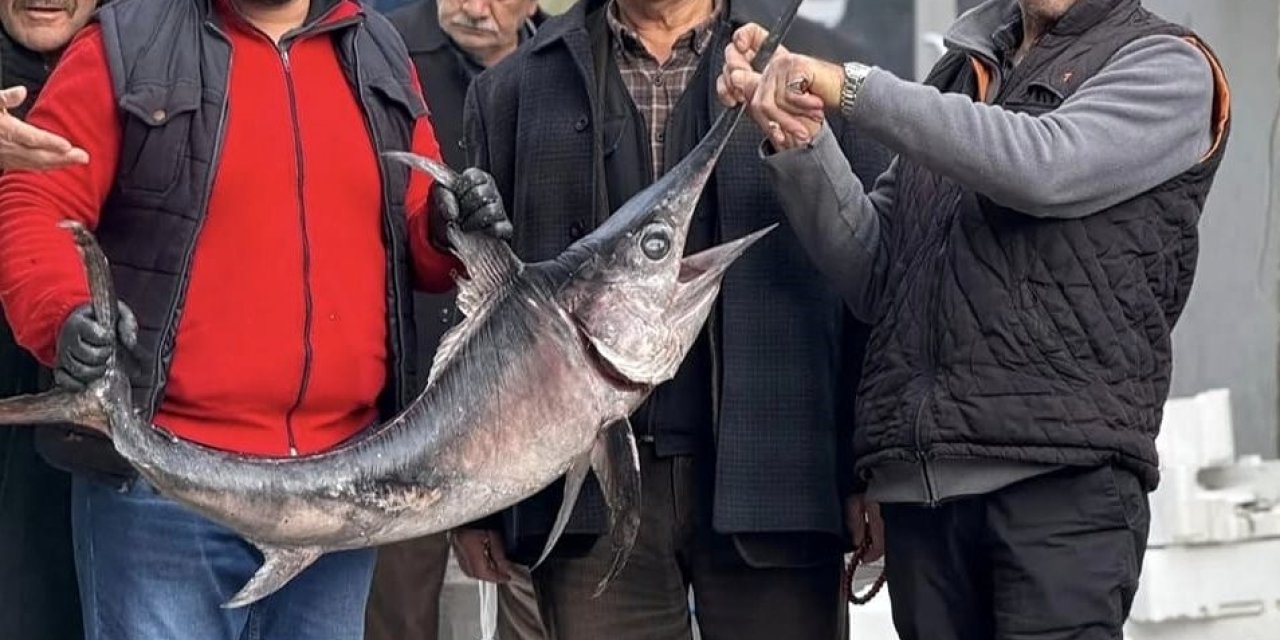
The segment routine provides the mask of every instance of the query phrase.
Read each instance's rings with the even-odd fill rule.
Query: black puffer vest
[[[122,136],[116,181],[101,214],[97,237],[111,262],[117,294],[137,313],[140,326],[137,369],[131,372],[134,405],[148,417],[154,415],[163,398],[194,249],[203,222],[220,153],[226,115],[231,47],[208,0],[116,0],[98,12],[120,116]],[[369,11],[329,27],[350,85],[357,92],[376,151],[410,150],[414,123],[427,109],[414,87],[408,53],[395,29],[379,14]],[[404,201],[409,175],[406,166],[382,160],[384,237],[387,248],[388,385],[378,404],[384,416],[392,415],[411,400],[417,376],[408,248]],[[56,429],[40,443],[45,456],[58,466],[113,477],[132,478],[132,469],[116,456],[105,440]],[[328,0],[310,13],[317,17],[337,0]]]
[[[1172,371],[1170,334],[1190,293],[1198,254],[1198,220],[1222,157],[1229,128],[1225,103],[1215,124],[1221,135],[1211,154],[1193,169],[1129,201],[1079,220],[1044,220],[1005,209],[980,194],[904,158],[900,160],[897,199],[885,240],[892,260],[869,346],[860,398],[856,442],[860,473],[884,461],[924,462],[950,458],[984,458],[1071,465],[1115,463],[1135,471],[1150,490],[1159,480],[1155,444]],[[1193,38],[1191,33],[1144,10],[1138,0],[1081,0],[1012,73],[992,101],[1011,111],[1040,115],[1055,109],[1129,42],[1158,33]],[[927,81],[941,90],[976,95],[980,81],[968,54],[956,51],[942,59]]]

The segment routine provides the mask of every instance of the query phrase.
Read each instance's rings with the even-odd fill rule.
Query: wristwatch
[[[855,62],[848,62],[843,64],[844,78],[841,90],[839,107],[841,115],[847,118],[850,117],[858,96],[871,70],[869,66]]]

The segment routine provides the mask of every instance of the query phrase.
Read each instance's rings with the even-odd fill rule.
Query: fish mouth
[[[746,236],[684,258],[680,264],[675,297],[672,307],[674,323],[681,325],[694,324],[700,325],[706,318],[718,294],[724,276],[729,267],[750,248],[779,226],[776,223]]]

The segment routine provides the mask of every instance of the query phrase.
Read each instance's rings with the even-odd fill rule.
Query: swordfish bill
[[[466,272],[457,279],[459,308],[466,318],[446,334],[434,358],[426,387],[400,414],[329,451],[290,457],[252,457],[206,447],[171,435],[132,406],[128,378],[113,355],[103,376],[78,393],[58,391],[0,401],[0,424],[78,424],[108,434],[116,451],[162,494],[231,529],[261,550],[264,563],[225,607],[241,607],[271,595],[327,552],[381,545],[448,530],[513,506],[564,476],[579,485],[588,469],[596,473],[609,505],[614,562],[598,586],[597,595],[623,567],[639,527],[640,481],[636,445],[627,418],[657,386],[673,377],[705,323],[729,266],[777,225],[692,255],[683,255],[691,218],[706,183],[743,113],[740,107],[724,111],[698,146],[667,175],[631,199],[594,231],[551,260],[526,264],[502,241],[461,231],[452,221],[446,233]],[[66,221],[84,261],[96,318],[114,325],[116,302],[106,258],[88,229]],[[468,178],[423,157],[389,152],[388,158],[431,173],[447,190],[462,194]],[[793,0],[754,63],[761,69],[795,16],[800,0]],[[577,490],[566,499],[558,520],[566,519]]]

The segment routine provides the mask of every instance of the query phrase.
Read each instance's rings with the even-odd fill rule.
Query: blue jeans
[[[72,523],[86,640],[362,640],[364,616],[374,565],[374,549],[328,553],[279,591],[247,607],[226,610],[220,607],[250,579],[261,563],[261,554],[236,534],[156,492],[141,480],[125,491],[76,476],[72,488]]]

